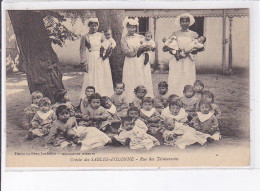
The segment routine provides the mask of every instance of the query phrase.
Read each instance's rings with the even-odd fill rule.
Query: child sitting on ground
[[[109,57],[111,56],[112,52],[112,50],[116,47],[116,43],[114,39],[112,37],[112,30],[109,28],[108,28],[104,30],[104,35],[101,40],[100,57],[104,60]]]
[[[51,110],[51,102],[49,98],[45,97],[41,99],[39,103],[39,111],[37,111],[32,120],[31,124],[32,126],[28,133],[28,140],[32,140],[36,137],[42,137],[48,134],[50,129],[51,128],[53,123],[56,119],[56,116],[53,110]]]
[[[168,90],[168,85],[166,81],[163,81],[158,84],[158,90],[159,94],[158,96],[154,98],[154,106],[156,110],[160,113],[162,112],[162,110],[168,106],[167,94]]]
[[[185,110],[180,106],[182,106],[180,100],[173,100],[169,103],[169,107],[165,108],[162,113],[161,115],[163,119],[170,118],[171,118],[180,123],[186,123],[188,119],[187,120],[188,115],[189,114],[185,112]]]
[[[138,108],[139,109],[141,109],[142,105],[142,100],[145,96],[147,93],[147,89],[142,85],[137,86],[134,90],[135,96],[131,104],[131,106],[134,106]]]
[[[55,99],[55,103],[56,104],[52,105],[52,109],[55,113],[57,108],[57,107],[61,105],[65,105],[70,109],[71,115],[72,116],[76,115],[75,114],[75,109],[70,100],[68,96],[67,90],[63,89],[60,89],[56,91],[54,95]]]
[[[151,97],[144,97],[142,103],[142,108],[140,111],[140,118],[144,121],[148,128],[148,132],[147,133],[153,136],[159,140],[159,142],[162,142],[162,135],[160,131],[161,129],[163,119],[161,117],[159,113],[153,106],[153,101]]]
[[[149,47],[151,48],[147,51],[143,51],[145,52],[143,53],[145,58],[144,59],[144,64],[145,66],[148,62],[149,63],[151,56],[152,51],[155,51],[156,44],[155,43],[153,39],[152,41],[152,33],[149,31],[148,30],[145,34],[145,36],[144,41],[141,41],[141,45],[151,46]]]
[[[82,116],[83,121],[79,123],[81,124],[79,125],[96,127],[99,129],[104,131],[107,124],[106,120],[108,119],[109,115],[105,108],[104,109],[101,105],[101,96],[97,93],[95,93],[91,95],[89,99],[89,104],[87,108],[83,111]]]
[[[80,110],[82,114],[84,110],[88,107],[89,103],[89,99],[92,94],[95,93],[95,88],[92,86],[88,86],[85,90],[85,97],[81,100],[80,105]]]
[[[148,131],[148,128],[146,124],[141,120],[140,115],[140,109],[139,109],[136,107],[133,106],[129,108],[127,112],[127,116],[132,117],[133,120],[136,126],[142,129],[146,132]]]
[[[203,92],[204,86],[204,85],[201,80],[197,80],[194,82],[193,89],[195,93],[194,94],[194,98],[196,98],[199,102],[201,100],[202,90]]]
[[[107,120],[108,124],[107,125],[105,133],[108,134],[110,133],[114,134],[118,134],[118,129],[120,128],[121,120],[117,113],[116,107],[114,106],[109,97],[105,96],[102,98],[101,106],[104,107],[109,115],[109,116]]]
[[[211,138],[214,140],[220,140],[221,138],[218,120],[212,111],[211,104],[202,100],[199,104],[199,108],[200,110],[201,111],[197,112],[197,116],[193,117],[193,118],[190,123],[193,128],[203,133],[211,135]]]
[[[30,129],[31,127],[31,122],[34,116],[39,109],[39,105],[40,101],[43,97],[43,94],[41,92],[37,91],[33,92],[31,97],[32,99],[32,104],[24,109],[26,121],[26,125],[27,129]]]
[[[115,88],[114,90],[115,92],[113,96],[112,94],[111,100],[112,102],[115,106],[119,117],[123,117],[127,115],[127,111],[129,107],[129,105],[126,100],[126,98],[123,92],[125,91],[125,84],[122,82],[118,83],[115,84]]]
[[[211,104],[212,112],[213,110],[214,114],[218,120],[219,119],[220,119],[221,114],[221,110],[220,109],[214,102],[214,95],[209,91],[206,91],[202,92],[201,100],[202,100],[206,102]]]
[[[54,122],[52,127],[46,140],[45,146],[47,147],[47,143],[51,143],[54,147],[58,147],[63,149],[65,148],[74,146],[79,143],[79,137],[77,137],[75,131],[72,129],[77,128],[77,124],[76,119],[75,117],[71,117],[70,110],[66,105],[60,105],[56,110],[56,112],[57,120]]]
[[[172,118],[166,118],[164,122],[164,125],[165,131],[163,132],[164,144],[174,146],[176,146],[180,149],[184,149],[187,147],[185,146],[191,145],[197,143],[203,145],[207,142],[207,138],[211,137],[210,136],[210,135],[205,134],[195,130],[194,128],[190,127],[187,125],[178,122]]]
[[[129,143],[130,149],[144,149],[148,150],[152,148],[153,146],[160,145],[160,144],[157,139],[152,136],[147,134],[145,130],[140,128],[133,122],[133,118],[128,116],[122,119],[122,130],[119,134],[114,137],[117,141],[121,142],[124,145],[128,145]]]
[[[198,103],[198,101],[194,96],[194,91],[192,86],[190,85],[186,85],[184,88],[183,92],[184,96],[180,98],[180,100],[182,107],[189,115],[188,118],[189,122],[192,118],[193,114],[196,110],[197,107],[196,107]]]

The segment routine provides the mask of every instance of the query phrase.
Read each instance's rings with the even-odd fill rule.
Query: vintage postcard
[[[249,86],[250,82],[249,69],[250,61],[249,38],[250,8],[188,9],[139,9],[54,9],[50,9],[25,9],[21,10],[9,8],[3,12],[5,36],[4,55],[6,59],[3,67],[6,71],[5,83],[6,115],[4,131],[6,150],[6,168],[29,167],[87,167],[91,168],[122,167],[250,167],[250,107]]]

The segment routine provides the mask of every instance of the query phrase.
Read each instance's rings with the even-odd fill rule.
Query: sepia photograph
[[[6,167],[86,167],[93,168],[118,167],[250,167],[250,161],[250,35],[249,8],[229,8],[225,9],[87,9],[5,10],[5,39],[6,97],[6,125],[5,129],[6,147]]]

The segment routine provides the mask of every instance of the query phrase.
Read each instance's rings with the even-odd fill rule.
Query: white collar
[[[116,112],[116,107],[112,104],[110,108],[108,109],[106,109],[106,111],[112,114],[115,114]]]
[[[173,118],[178,121],[186,117],[187,115],[184,109],[182,107],[180,110],[178,114],[179,115],[172,115],[170,111],[169,106],[166,108],[165,107],[165,112],[166,116],[172,117]]]
[[[198,117],[201,122],[204,122],[213,116],[215,114],[212,112],[207,113],[209,114],[204,114],[200,112],[197,112]]]
[[[54,114],[54,111],[52,110],[47,111],[49,112],[44,113],[41,111],[39,111],[37,112],[40,118],[44,120],[48,118],[53,112]]]
[[[155,110],[155,108],[153,108],[149,111],[147,111],[143,109],[141,109],[141,111],[145,116],[150,117],[154,114]]]

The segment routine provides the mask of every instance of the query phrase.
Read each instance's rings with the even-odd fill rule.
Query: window
[[[145,35],[145,32],[149,31],[149,17],[139,17],[139,26],[138,30],[139,28],[138,33],[141,35]]]
[[[197,32],[199,36],[203,36],[204,32],[204,17],[195,17],[195,22],[190,28],[190,30]]]

